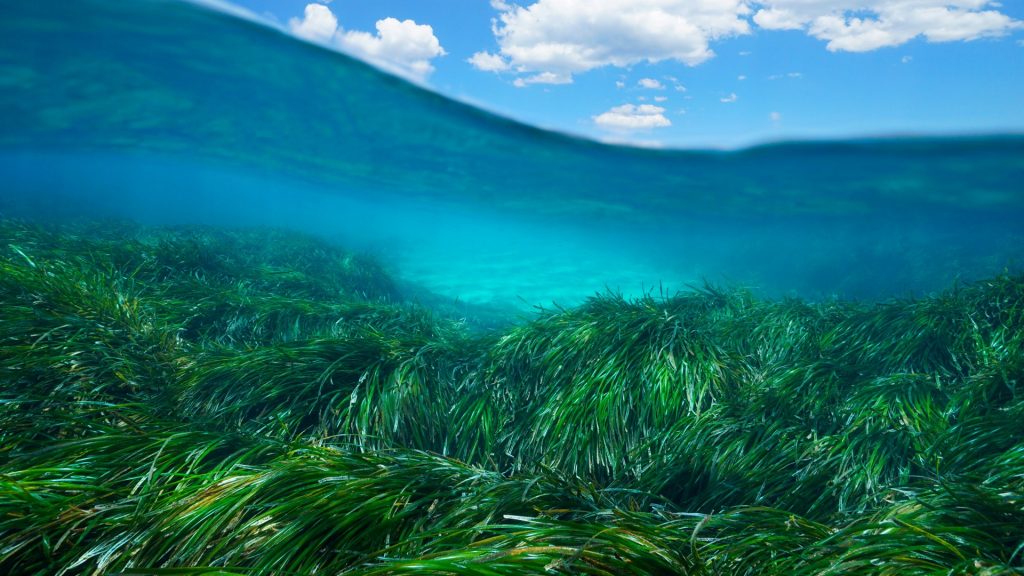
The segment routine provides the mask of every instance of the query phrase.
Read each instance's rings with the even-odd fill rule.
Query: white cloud
[[[680,92],[686,92],[687,88],[683,85],[677,83],[674,87],[675,91]]]
[[[643,88],[647,89],[651,89],[662,90],[666,88],[659,80],[651,78],[643,78],[638,81],[638,85]]]
[[[990,0],[601,0],[524,0],[521,6],[504,0],[490,0],[498,14],[493,27],[499,53],[514,71],[528,76],[546,72],[565,77],[606,66],[626,67],[643,62],[676,61],[693,67],[715,56],[711,46],[716,41],[750,33],[752,24],[767,30],[800,30],[827,43],[827,50],[860,52],[902,44],[920,36],[931,42],[965,41],[1004,35],[1023,27],[1024,23],[1003,13],[1000,3]]]
[[[790,10],[772,7],[759,10],[754,16],[754,20],[757,25],[763,28],[771,30],[790,30],[803,28],[805,22]]]
[[[665,96],[656,96],[653,98],[655,102],[664,102],[668,100],[669,99]]]
[[[484,51],[473,53],[467,61],[477,69],[483,71],[498,72],[507,71],[510,67],[509,63],[499,55],[494,54]]]
[[[604,0],[600,2],[589,0],[538,0],[526,6],[503,3],[494,30],[501,54],[521,73],[549,72],[566,76],[606,66],[625,67],[636,63],[672,60],[696,66],[715,55],[708,45],[711,41],[748,33],[751,26],[746,18],[750,13],[746,0]]]
[[[387,66],[395,66],[402,71],[408,71],[415,77],[423,78],[434,70],[429,60],[446,54],[430,26],[418,24],[411,20],[400,21],[394,18],[386,18],[376,22],[377,35],[359,31],[343,32],[340,37],[341,46],[358,55],[362,55],[366,60]]]
[[[773,74],[768,76],[768,80],[775,80],[787,78],[794,79],[798,79],[803,77],[803,74],[799,72],[790,72],[785,74]]]
[[[512,85],[522,88],[532,84],[553,84],[557,85],[564,84],[572,84],[572,77],[549,72],[543,72],[532,76],[516,78]]]
[[[747,76],[745,75],[739,75],[737,78],[738,81],[743,81],[747,79]]]
[[[720,102],[725,103],[732,103],[738,101],[738,96],[734,93],[732,93],[727,96],[720,98]]]
[[[394,18],[384,18],[376,22],[376,34],[360,31],[347,31],[342,28],[330,8],[322,4],[310,4],[305,7],[303,18],[292,18],[289,22],[290,31],[299,37],[335,48],[389,71],[414,80],[424,80],[434,69],[430,60],[446,54],[431,26],[418,24],[411,20],[400,21]]]
[[[756,25],[769,30],[801,29],[816,38],[827,41],[826,49],[833,51],[864,52],[884,47],[897,46],[921,36],[931,42],[968,41],[986,37],[1001,36],[1024,25],[997,10],[999,3],[988,0],[763,0],[753,18]]]
[[[901,63],[906,64],[910,63],[913,59],[913,57],[908,55],[906,55],[901,58]]]
[[[621,89],[625,87],[625,82],[621,81],[617,81],[615,82],[616,88]]]
[[[289,26],[293,34],[302,38],[313,41],[324,42],[331,40],[338,31],[338,22],[336,17],[327,5],[319,4],[309,4],[305,7],[303,18],[292,18],[289,22]]]
[[[773,122],[777,122],[781,121],[782,117],[781,113],[777,112],[778,111],[774,111],[769,114],[769,119]]]
[[[665,108],[649,104],[636,105],[632,104],[625,104],[613,108],[599,115],[593,117],[594,123],[603,128],[615,130],[640,130],[666,127],[671,126],[671,122],[664,114]]]

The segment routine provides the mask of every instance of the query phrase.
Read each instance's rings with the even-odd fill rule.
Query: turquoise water
[[[604,145],[518,124],[408,84],[347,57],[297,41],[274,29],[188,3],[168,0],[68,0],[55,9],[45,3],[2,0],[0,26],[0,213],[41,218],[116,217],[157,224],[200,223],[227,226],[273,225],[311,232],[376,255],[401,279],[441,295],[473,303],[523,306],[572,302],[606,289],[632,294],[710,282],[750,287],[768,296],[880,298],[940,290],[955,282],[1021,269],[1024,258],[1024,135],[784,143],[731,152],[651,150]]]

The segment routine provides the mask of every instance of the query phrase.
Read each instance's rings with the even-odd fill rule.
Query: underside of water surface
[[[781,143],[736,151],[656,150],[610,146],[525,126],[453,101],[269,27],[191,3],[169,0],[71,0],[57,13],[42,3],[0,0],[0,547],[0,572],[12,574],[1022,574],[1024,562],[1024,137],[1011,135]]]

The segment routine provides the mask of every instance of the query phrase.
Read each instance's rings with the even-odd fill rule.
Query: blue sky
[[[442,93],[532,124],[607,141],[680,147],[733,147],[777,139],[935,133],[1024,132],[1024,2],[1015,0],[755,0],[334,0],[326,4],[305,0],[233,0],[237,4],[303,38],[347,52]]]

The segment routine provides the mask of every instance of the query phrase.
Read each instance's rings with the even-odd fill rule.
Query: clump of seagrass
[[[499,334],[476,334],[446,316],[406,302],[379,265],[312,238],[276,231],[147,228],[113,223],[54,226],[0,220],[0,572],[15,574],[687,574],[1021,574],[1024,563],[1024,277],[1004,275],[926,298],[870,304],[762,300],[749,293],[708,287],[670,297],[597,296],[575,309],[546,311]]]

